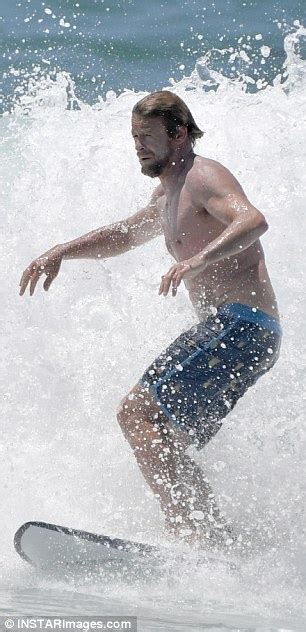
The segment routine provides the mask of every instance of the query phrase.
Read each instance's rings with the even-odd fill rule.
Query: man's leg
[[[230,534],[216,504],[215,498],[209,483],[194,460],[184,453],[186,449],[191,443],[190,436],[172,427],[151,395],[138,384],[122,402],[118,414],[118,421],[125,437],[132,448],[142,473],[146,481],[159,500],[166,519],[166,528],[168,533],[182,537],[187,541],[208,539],[213,543],[230,540]]]

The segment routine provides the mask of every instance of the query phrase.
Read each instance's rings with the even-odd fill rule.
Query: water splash
[[[130,112],[141,95],[128,90],[118,97],[111,92],[93,107],[76,99],[73,84],[67,72],[32,79],[27,91],[19,96],[14,111],[1,120],[2,148],[5,157],[1,189],[3,196],[3,240],[1,246],[2,284],[1,288],[3,345],[1,381],[2,397],[1,443],[5,456],[0,465],[0,478],[6,481],[1,550],[3,573],[18,579],[18,567],[11,548],[12,534],[22,521],[38,519],[120,536],[159,542],[163,525],[157,504],[143,482],[132,455],[116,424],[116,408],[122,396],[132,387],[152,359],[196,319],[183,288],[175,299],[163,300],[158,296],[159,278],[171,261],[160,238],[134,252],[101,262],[68,261],[48,296],[38,290],[33,299],[17,297],[20,273],[31,259],[53,245],[130,214],[146,201],[153,183],[141,176],[130,137]],[[302,588],[305,577],[305,388],[306,336],[304,332],[305,294],[304,208],[306,191],[304,150],[306,139],[305,102],[305,64],[297,49],[305,34],[304,27],[285,37],[286,76],[253,93],[246,91],[244,80],[216,72],[200,59],[192,75],[170,85],[174,91],[186,100],[198,123],[207,132],[198,145],[198,152],[222,162],[238,177],[251,201],[265,212],[271,228],[262,241],[281,310],[284,333],[282,356],[278,364],[237,406],[211,444],[198,457],[211,481],[223,510],[242,531],[243,537],[252,544],[260,534],[269,545],[252,567],[244,565],[240,579],[217,572],[213,583],[205,570],[194,575],[186,568],[189,590],[184,581],[158,583],[153,589],[121,587],[123,601],[142,593],[148,605],[153,596],[163,609],[166,602],[176,608],[178,593],[186,611],[201,614],[203,593],[210,608],[224,606],[224,594],[232,595],[224,607],[261,614],[301,612]]]

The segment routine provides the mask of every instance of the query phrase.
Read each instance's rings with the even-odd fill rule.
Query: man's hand
[[[46,278],[43,285],[44,290],[47,292],[51,284],[58,274],[61,264],[63,255],[60,246],[56,246],[35,260],[27,267],[22,276],[20,283],[20,296],[23,295],[29,283],[30,283],[30,295],[33,295],[37,282],[42,274],[46,274]]]
[[[207,264],[204,260],[202,256],[196,254],[195,256],[187,260],[178,263],[171,267],[167,274],[162,276],[162,279],[159,290],[159,295],[163,294],[165,297],[168,293],[172,283],[172,296],[176,295],[178,286],[179,286],[183,278],[188,279],[193,278],[206,268]]]

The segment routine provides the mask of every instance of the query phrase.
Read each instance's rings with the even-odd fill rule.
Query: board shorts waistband
[[[280,335],[282,335],[282,329],[279,320],[270,316],[270,315],[263,311],[257,308],[253,308],[247,305],[239,303],[226,303],[218,309],[220,314],[231,314],[239,319],[254,323],[264,328]]]

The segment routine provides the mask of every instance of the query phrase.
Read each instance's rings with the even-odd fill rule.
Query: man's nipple
[[[182,244],[182,239],[178,238],[177,237],[176,241],[178,244]],[[182,233],[182,236],[185,236],[185,233]]]

